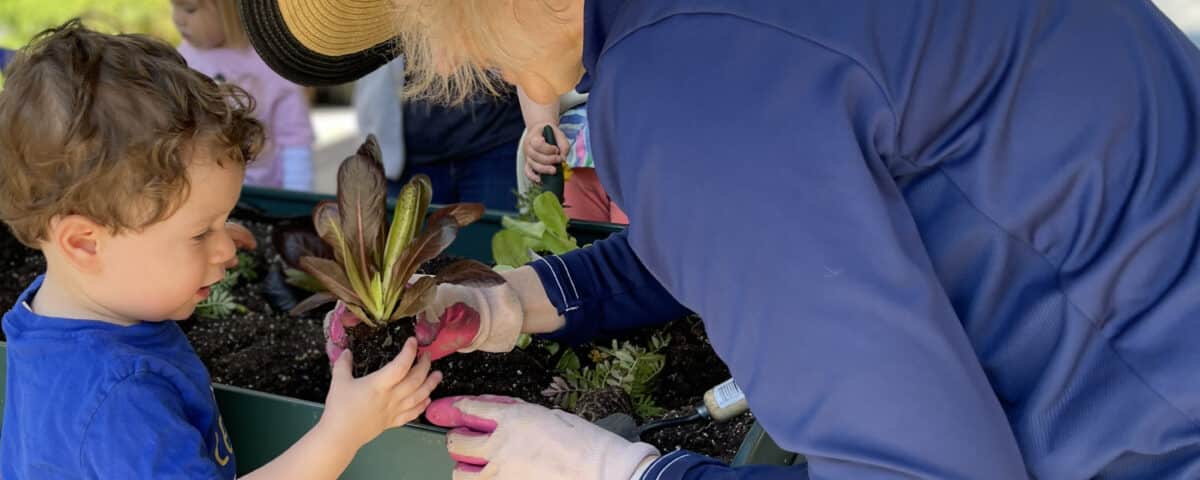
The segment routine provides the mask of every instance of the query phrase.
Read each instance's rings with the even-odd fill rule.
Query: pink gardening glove
[[[484,287],[475,287],[441,283],[437,288],[435,298],[426,309],[418,314],[415,326],[421,353],[428,351],[434,361],[456,352],[468,352],[478,350],[493,352],[507,352],[514,348],[523,323],[521,306],[515,292],[506,284]],[[335,362],[342,352],[349,347],[346,329],[356,325],[362,321],[346,309],[344,304],[339,301],[333,310],[325,315],[323,326],[326,342],[325,348],[331,363]]]
[[[467,286],[445,283],[437,286],[435,298],[416,318],[416,336],[422,352],[429,351],[434,361],[456,352],[468,352],[478,350],[493,352],[507,352],[514,348],[524,322],[521,305],[516,293],[508,284],[503,284],[485,287]]]
[[[331,364],[335,363],[344,351],[349,347],[346,329],[357,325],[361,320],[347,309],[342,301],[338,301],[334,309],[326,314],[323,321],[323,330],[326,341],[325,346],[326,352]]]
[[[453,429],[447,434],[447,445],[451,458],[457,462],[453,474],[454,480],[464,480],[488,478],[498,480],[553,479],[594,480],[629,480],[640,475],[660,453],[647,443],[632,443],[575,415],[508,397],[483,395],[442,398],[433,402],[426,410],[426,418],[433,424]]]

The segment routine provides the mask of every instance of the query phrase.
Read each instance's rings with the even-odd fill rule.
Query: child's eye
[[[209,229],[193,237],[193,240],[198,241],[196,242],[202,241],[209,236],[212,232],[212,231],[213,230]]]

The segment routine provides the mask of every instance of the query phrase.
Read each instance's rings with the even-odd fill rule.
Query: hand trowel
[[[748,405],[744,395],[732,378],[706,391],[703,397],[703,403],[695,408],[693,413],[682,417],[657,420],[638,426],[634,418],[627,414],[621,413],[613,414],[597,420],[595,424],[628,440],[635,442],[640,440],[644,434],[664,428],[707,420],[715,422],[724,422],[748,410]]]

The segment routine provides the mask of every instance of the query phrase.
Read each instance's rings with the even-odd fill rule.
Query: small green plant
[[[493,256],[499,270],[515,268],[530,262],[532,258],[530,252],[560,255],[579,248],[578,241],[567,232],[568,219],[562,206],[552,192],[532,190],[531,194],[519,198],[518,205],[529,205],[523,210],[528,212],[520,216],[503,216],[502,221],[502,229],[493,236],[492,243]]]
[[[248,252],[237,252],[238,264],[235,268],[227,270],[223,279],[210,287],[209,295],[196,306],[196,314],[204,318],[217,319],[224,319],[235,312],[244,313],[248,310],[235,301],[232,290],[241,279],[252,281],[257,278],[256,265],[256,259]]]
[[[212,286],[208,296],[196,306],[196,314],[204,318],[217,319],[222,319],[226,318],[235,312],[244,313],[248,310],[244,306],[236,302],[230,290],[231,285],[222,286],[220,283]]]
[[[256,270],[257,262],[253,255],[247,252],[239,251],[237,254],[238,262],[237,266],[227,271],[225,277],[216,285],[221,285],[231,287],[241,280],[244,279],[249,281],[253,281],[257,279],[258,275]]]
[[[520,220],[531,221],[538,221],[538,218],[533,210],[534,203],[537,198],[548,191],[538,184],[531,184],[523,193],[513,189],[513,193],[516,198],[518,215],[515,217]]]
[[[579,248],[576,239],[569,235],[566,230],[568,221],[565,211],[554,194],[533,185],[523,194],[517,194],[517,204],[520,215],[502,217],[502,229],[493,236],[492,243],[496,271],[512,270],[533,260],[530,252],[541,253],[563,254]],[[528,334],[520,334],[515,347],[523,350],[531,344],[533,337]]]
[[[666,337],[658,334],[652,336],[647,346],[643,347],[628,341],[620,342],[613,340],[611,348],[598,347],[591,353],[595,364],[585,367],[574,351],[568,350],[561,356],[555,368],[560,375],[553,377],[552,384],[541,393],[567,410],[573,411],[581,396],[611,387],[619,387],[629,395],[634,405],[634,413],[643,418],[653,417],[665,411],[657,406],[653,398],[654,382],[665,365],[665,355],[660,352],[670,343]]]

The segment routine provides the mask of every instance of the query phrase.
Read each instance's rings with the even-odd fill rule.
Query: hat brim
[[[239,0],[239,14],[253,48],[270,68],[286,79],[301,85],[314,86],[336,85],[354,81],[381,67],[396,57],[399,51],[395,33],[390,27],[396,23],[390,17],[392,11],[389,0]],[[280,4],[285,2],[287,11],[281,10]]]

